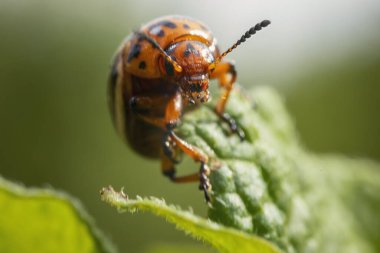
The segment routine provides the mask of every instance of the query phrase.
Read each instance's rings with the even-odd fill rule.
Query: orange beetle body
[[[155,158],[160,156],[161,141],[163,132],[161,128],[148,123],[131,111],[130,104],[131,97],[144,96],[149,96],[158,97],[163,100],[152,108],[148,108],[145,112],[140,112],[146,116],[164,117],[166,106],[169,98],[173,96],[178,88],[176,84],[171,83],[166,77],[170,75],[170,71],[161,71],[159,64],[161,53],[146,40],[142,40],[135,34],[131,34],[122,45],[117,54],[112,69],[109,86],[110,102],[110,106],[115,126],[119,134],[123,139],[127,140],[134,150],[143,155],[150,157]],[[201,43],[207,47],[212,55],[212,59],[219,55],[216,45],[216,41],[209,30],[201,23],[192,19],[176,16],[170,16],[157,19],[147,24],[141,28],[141,31],[151,36],[164,49],[173,44],[186,41],[186,44],[195,44],[196,48]],[[182,43],[176,52],[179,55],[187,52]],[[195,64],[190,65],[184,68],[185,70],[200,64]]]
[[[175,182],[185,182],[200,181],[200,190],[203,190],[207,201],[210,199],[208,193],[210,186],[208,179],[209,169],[207,165],[208,157],[202,151],[179,138],[174,132],[175,128],[179,123],[185,108],[202,104],[209,99],[208,85],[210,79],[219,79],[220,86],[224,88],[224,92],[218,100],[215,110],[222,120],[228,123],[232,131],[238,134],[243,141],[244,133],[224,110],[230,92],[236,79],[236,72],[233,63],[221,61],[222,58],[257,31],[268,25],[270,21],[264,21],[251,28],[232,47],[221,55],[216,42],[211,32],[200,22],[190,18],[179,16],[166,16],[152,21],[133,33],[124,41],[116,54],[109,78],[109,102],[112,118],[116,129],[120,136],[138,153],[147,157],[156,158],[161,158],[161,168],[163,173]],[[201,164],[200,172],[187,176],[176,177],[174,166],[177,162],[177,154],[182,151]]]

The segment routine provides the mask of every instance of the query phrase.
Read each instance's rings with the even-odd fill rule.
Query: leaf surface
[[[133,213],[137,211],[147,211],[165,219],[169,222],[175,224],[177,228],[184,231],[194,237],[209,243],[221,252],[232,253],[239,249],[239,252],[266,253],[281,253],[278,249],[266,241],[253,235],[249,235],[240,231],[223,226],[195,215],[190,211],[184,211],[172,205],[168,205],[162,200],[155,198],[145,198],[129,199],[122,191],[117,192],[111,187],[102,188],[101,194],[102,200],[117,208],[120,212],[127,211]]]
[[[316,155],[305,149],[298,139],[294,126],[279,95],[269,88],[259,87],[250,92],[235,89],[230,96],[226,110],[235,120],[245,133],[246,139],[242,142],[236,135],[231,135],[229,129],[218,118],[213,111],[213,104],[201,108],[185,115],[177,133],[185,140],[203,150],[210,158],[212,193],[212,203],[207,214],[213,223],[170,206],[156,199],[146,199],[130,200],[123,198],[106,198],[110,202],[124,210],[147,210],[174,223],[182,230],[209,243],[222,252],[261,252],[269,252],[280,249],[284,252],[324,252],[353,252],[370,253],[379,252],[379,229],[377,216],[380,211],[380,167],[377,163],[361,159],[353,159],[336,155]],[[118,200],[114,202],[109,199]]]
[[[28,189],[16,184],[8,182],[0,177],[0,252],[14,253],[25,252],[30,252],[49,253],[54,252],[58,253],[62,252],[66,253],[75,252],[88,253],[92,252],[107,253],[116,252],[112,245],[94,225],[91,219],[78,202],[65,194],[48,189]]]

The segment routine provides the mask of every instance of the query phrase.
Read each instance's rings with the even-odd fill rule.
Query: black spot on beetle
[[[145,61],[141,61],[139,64],[139,69],[145,69],[146,67],[146,62]]]
[[[189,25],[185,23],[184,25],[183,23],[183,28],[188,29],[190,29],[190,26]]]
[[[141,45],[137,43],[132,47],[132,48],[129,53],[127,58],[127,62],[130,62],[133,58],[137,58],[139,55],[141,51]]]
[[[165,27],[173,29],[177,27],[178,26],[174,23],[170,21],[165,20],[156,23],[150,26],[148,30],[149,30],[149,32],[160,37],[164,36],[164,30],[163,32],[162,27]]]
[[[153,25],[155,26],[151,26],[149,29],[149,32],[153,35],[160,37],[164,37],[165,35],[165,34],[164,30],[163,30],[161,25]]]
[[[164,37],[165,36],[165,32],[161,29],[156,35],[159,37]]]
[[[191,54],[195,54],[193,55],[199,56],[199,51],[195,49],[193,45],[191,44],[193,43],[187,43],[186,45],[186,49],[183,54],[186,58],[187,57]]]
[[[183,54],[186,58],[187,57],[189,56],[191,52],[187,50],[185,50]]]
[[[187,50],[196,51],[197,51],[192,44],[193,43],[188,43],[186,44]]]
[[[177,27],[176,24],[170,21],[166,20],[160,22],[156,25],[160,25],[173,29]]]

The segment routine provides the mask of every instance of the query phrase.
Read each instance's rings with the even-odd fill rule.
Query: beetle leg
[[[131,111],[137,114],[138,117],[151,124],[159,127],[165,130],[169,127],[170,128],[174,128],[178,123],[180,119],[182,112],[182,95],[178,92],[171,97],[165,96],[135,96],[130,99],[129,104]],[[157,115],[156,111],[160,112],[163,108],[166,114],[161,117],[151,115]]]
[[[153,116],[160,112],[165,104],[171,99],[166,96],[133,96],[129,101],[129,106],[132,112],[134,113],[141,119],[148,123],[158,127],[166,131],[166,122],[164,117]]]
[[[165,132],[162,139],[162,150],[164,154],[165,155],[174,163],[176,164],[180,162],[182,159],[182,152],[180,152],[179,147],[174,143],[170,137],[168,132]]]
[[[158,95],[155,96],[134,96],[129,100],[129,104],[130,108],[134,113],[143,114],[151,113],[152,114],[158,114],[155,112],[162,110],[162,105],[166,104],[170,97],[163,95],[156,96]]]
[[[142,119],[148,123],[152,124],[161,128],[165,131],[163,138],[163,144],[161,166],[163,174],[169,177],[174,182],[179,183],[200,181],[199,189],[204,191],[206,201],[210,202],[210,198],[208,192],[211,186],[208,177],[210,171],[207,165],[208,157],[201,150],[181,139],[176,135],[173,130],[177,125],[180,119],[182,112],[182,97],[180,93],[177,93],[167,101],[164,118],[161,118],[143,115],[142,113],[138,113],[138,110],[134,110],[138,115]],[[199,172],[190,175],[177,177],[175,175],[175,169],[174,164],[176,161],[174,151],[181,150],[196,161],[201,163]],[[136,97],[131,102],[131,108],[136,107],[141,101],[143,105],[147,106],[148,98],[142,98]],[[154,101],[150,97],[150,102]]]
[[[171,130],[169,130],[169,135],[170,137],[182,151],[188,155],[194,160],[198,162],[205,163],[205,165],[208,161],[208,156],[205,154],[198,148],[188,143],[180,138]]]
[[[181,183],[194,182],[198,181],[200,182],[199,189],[203,191],[204,193],[205,198],[207,202],[210,202],[210,198],[209,193],[208,193],[211,187],[211,185],[208,179],[208,176],[210,172],[210,170],[206,164],[205,163],[201,163],[200,171],[199,172],[188,175],[182,176],[176,176],[176,170],[174,166],[174,163],[164,154],[162,154],[161,163],[161,169],[163,174],[169,178],[172,182],[177,183]]]
[[[237,134],[241,140],[245,140],[245,135],[243,130],[239,128],[235,121],[229,114],[225,112],[225,107],[231,91],[236,80],[237,75],[235,67],[233,63],[229,62],[220,62],[216,67],[211,73],[210,78],[218,78],[219,80],[220,86],[224,87],[224,90],[218,101],[216,106],[215,111],[222,120],[228,124],[232,132]]]
[[[165,129],[166,123],[164,119],[156,117],[141,115],[142,114],[138,114],[139,118],[143,120],[148,123],[163,129]]]
[[[207,165],[208,159],[207,155],[202,152],[201,150],[196,147],[191,145],[177,136],[173,130],[178,123],[182,113],[182,95],[178,92],[168,103],[165,111],[166,131],[165,135],[169,142],[175,144],[177,147],[196,161],[201,163],[199,172],[188,176],[179,177],[175,177],[175,172],[173,162],[166,158],[162,161],[164,169],[170,161],[172,170],[164,170],[167,171],[172,171],[172,173],[168,175],[170,179],[175,182],[191,182],[199,180],[199,189],[204,191],[206,202],[210,201],[208,192],[211,186],[208,178],[209,170]]]
[[[165,113],[166,129],[166,133],[169,137],[178,147],[180,149],[196,161],[203,163],[207,163],[208,159],[207,155],[202,152],[201,150],[196,147],[191,145],[185,141],[181,139],[175,134],[173,130],[179,122],[182,112],[182,95],[178,92],[169,102],[166,108]]]
[[[208,178],[210,171],[209,167],[207,165],[208,160],[208,156],[201,151],[201,150],[196,147],[191,145],[177,136],[172,130],[168,130],[169,136],[172,140],[182,151],[188,155],[194,160],[201,163],[199,173],[176,179],[175,176],[175,170],[173,170],[174,174],[172,174],[172,180],[177,180],[174,182],[190,182],[189,180],[194,178],[196,175],[196,179],[199,180],[199,189],[203,191],[205,196],[206,201],[209,202],[210,198],[208,193],[211,188],[211,185]]]
[[[158,117],[152,115],[162,114],[162,109],[164,109],[166,114],[166,106],[173,107],[173,103],[170,105],[172,98],[165,95],[157,95],[155,96],[134,96],[129,100],[129,104],[131,111],[137,115],[141,119],[148,123],[163,129],[166,133],[167,127],[166,121],[165,117]],[[162,149],[164,153],[171,159],[173,163],[179,163],[181,159],[182,152],[179,152],[178,148],[175,143],[168,138],[168,134],[163,135],[162,142]]]
[[[235,67],[233,63],[229,62],[220,62],[212,72],[211,74],[211,78],[218,78],[219,80],[220,86],[224,87],[225,89],[222,94],[216,106],[215,110],[218,114],[222,114],[224,112],[225,106],[229,96],[230,92],[231,91],[236,80],[237,75]]]

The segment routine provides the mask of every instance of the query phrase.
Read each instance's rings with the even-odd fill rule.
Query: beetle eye
[[[170,62],[165,59],[164,64],[165,69],[166,73],[170,76],[173,76],[174,74],[174,67]]]
[[[177,67],[171,62],[164,58],[161,58],[159,63],[160,67],[159,67],[164,75],[166,75],[172,77],[181,72],[182,72],[182,68],[177,62]],[[177,59],[173,56],[170,56],[173,61],[174,61]],[[179,66],[180,70],[179,72],[178,68]]]

